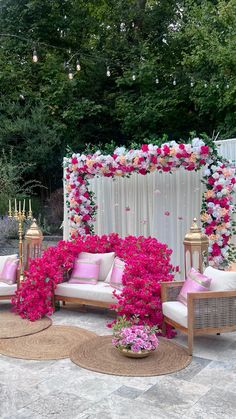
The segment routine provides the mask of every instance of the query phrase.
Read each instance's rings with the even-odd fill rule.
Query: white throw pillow
[[[115,252],[105,253],[94,253],[94,254],[86,252],[81,252],[79,255],[79,260],[88,259],[92,261],[100,261],[100,268],[98,280],[101,281],[105,281],[106,278],[113,264],[115,256]]]
[[[209,266],[205,269],[204,274],[212,279],[210,286],[210,291],[223,291],[236,290],[236,272],[228,271],[224,271],[213,268]]]
[[[0,256],[0,274],[2,271],[5,263],[8,258],[15,259],[17,259],[17,254],[11,254],[13,255],[8,255]]]

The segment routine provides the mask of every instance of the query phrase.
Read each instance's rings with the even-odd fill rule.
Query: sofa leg
[[[215,334],[218,335],[220,335],[220,333]]]
[[[62,305],[65,306],[66,304],[66,303],[63,299]]]
[[[193,350],[193,335],[192,333],[188,333],[188,352],[190,356],[192,356]]]
[[[165,336],[166,336],[166,324],[164,320],[163,319],[162,328],[162,335]]]

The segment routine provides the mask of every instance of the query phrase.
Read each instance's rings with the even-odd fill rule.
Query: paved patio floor
[[[0,418],[14,419],[19,418],[93,419],[98,418],[104,419],[133,418],[137,419],[188,418],[236,418],[236,333],[217,336],[200,337],[195,339],[194,356],[191,364],[185,369],[176,373],[164,376],[131,378],[101,374],[80,368],[67,359],[56,361],[30,361],[15,359],[0,355]],[[88,309],[85,313],[69,306],[53,314],[54,324],[61,324],[79,326],[95,332],[100,335],[109,334],[110,330],[106,328],[106,323],[113,317],[106,311]],[[186,345],[186,338],[180,335],[174,340]],[[10,304],[0,303],[0,311],[7,308]]]

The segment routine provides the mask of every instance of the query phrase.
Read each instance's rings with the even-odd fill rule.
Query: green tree
[[[2,0],[0,8],[1,45],[0,52],[0,146],[5,148],[14,144],[16,162],[35,163],[28,171],[26,176],[39,178],[50,190],[57,187],[62,177],[61,161],[68,145],[76,151],[83,150],[87,143],[100,144],[110,143],[114,140],[117,144],[140,143],[147,140],[162,142],[163,132],[175,139],[187,138],[189,132],[195,130],[209,134],[220,131],[223,138],[236,134],[235,111],[235,29],[236,23],[235,0],[196,1],[190,0],[159,2],[151,0],[54,0],[47,2],[37,0]],[[38,55],[38,62],[32,62],[32,53],[35,48]],[[76,73],[75,66],[78,59],[82,69]],[[73,80],[68,79],[69,68],[74,74]]]

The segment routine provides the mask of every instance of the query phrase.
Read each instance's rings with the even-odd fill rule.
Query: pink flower
[[[141,150],[144,152],[148,152],[149,148],[148,150],[148,144],[144,144],[141,146]]]

